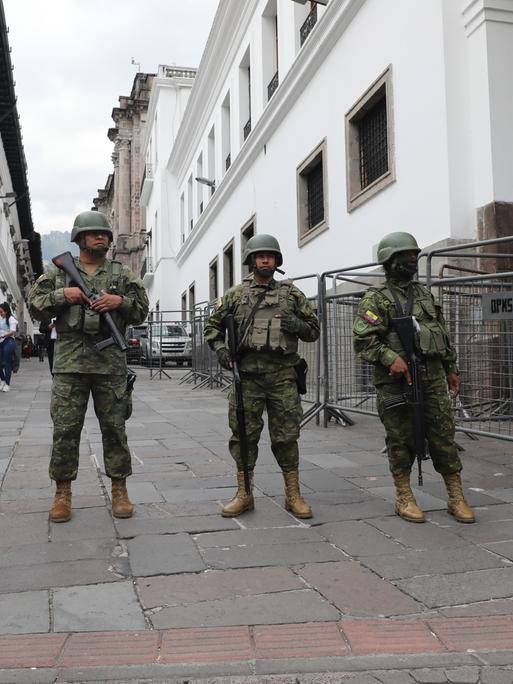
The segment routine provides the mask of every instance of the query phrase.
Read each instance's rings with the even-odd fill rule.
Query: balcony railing
[[[243,137],[244,141],[246,140],[249,135],[251,131],[251,118],[249,118],[249,119],[245,125],[244,124],[243,133]]]
[[[143,279],[146,274],[149,273],[153,273],[152,257],[146,257],[143,262],[141,267],[140,278]]]
[[[311,31],[317,22],[317,4],[314,4],[304,23],[303,24],[300,29],[300,45],[302,46],[306,40]]]
[[[268,101],[269,101],[278,87],[279,83],[279,80],[278,71],[277,71],[270,82],[267,87],[268,97]]]
[[[229,153],[226,158],[225,161],[225,169],[226,171],[230,168],[231,164],[231,154]]]

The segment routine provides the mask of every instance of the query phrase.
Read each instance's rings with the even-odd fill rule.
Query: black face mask
[[[417,261],[413,262],[404,255],[399,253],[393,257],[389,264],[387,271],[391,276],[400,280],[411,280],[417,271],[418,269],[418,265]]]

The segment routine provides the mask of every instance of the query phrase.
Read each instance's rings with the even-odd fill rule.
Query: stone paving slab
[[[495,555],[473,545],[463,546],[447,547],[440,549],[403,550],[395,554],[381,554],[374,556],[367,556],[360,559],[363,565],[371,569],[379,575],[390,580],[413,577],[420,575],[431,575],[447,573],[464,573],[470,567],[476,570],[504,567],[506,561]],[[513,567],[510,568],[513,574]]]
[[[397,581],[396,584],[402,591],[431,608],[469,603],[495,598],[510,597],[513,593],[513,571],[511,567],[504,568],[456,573],[448,575],[434,575]]]
[[[443,529],[428,522],[424,524],[407,524],[398,516],[390,516],[385,518],[373,519],[369,523],[405,546],[415,549],[425,549],[451,547],[458,545],[463,546],[466,542],[451,530],[447,529]]]
[[[128,541],[127,545],[133,574],[138,577],[145,576],[168,574],[174,574],[186,572],[198,572],[207,568],[190,536],[184,533],[170,535],[148,535],[140,536]]]
[[[346,561],[331,563],[311,563],[297,570],[300,576],[319,591],[345,615],[358,616],[368,616],[375,615],[386,616],[422,613],[422,606],[416,601],[364,568],[359,563]]]
[[[139,606],[132,582],[126,581],[114,585],[104,584],[97,584],[89,586],[79,586],[57,589],[53,592],[54,632],[76,632],[106,630],[145,630],[146,625]]]
[[[259,544],[255,546],[240,547],[212,548],[202,549],[202,555],[205,562],[209,567],[223,569],[266,566],[289,565],[294,565],[316,561],[322,561],[345,560],[341,552],[325,542],[310,542],[306,543]]]
[[[70,521],[66,524],[50,523],[50,538],[54,541],[69,541],[107,538],[111,539],[115,536],[113,520],[106,508],[96,508],[75,510]]]
[[[247,530],[238,529],[234,531],[222,532],[216,532],[196,535],[195,540],[202,549],[221,547],[229,547],[240,546],[249,547],[257,545],[263,545],[300,543],[323,542],[322,537],[315,528],[301,527],[288,527],[267,529]]]
[[[219,506],[217,506],[216,515],[188,516],[184,516],[173,518],[146,518],[140,519],[137,515],[129,520],[116,520],[116,527],[120,538],[125,539],[147,534],[172,534],[182,532],[186,532],[192,534],[207,532],[215,532],[225,530],[240,530],[240,528],[234,520],[227,518],[223,518],[218,514]]]
[[[99,559],[84,559],[76,561],[70,561],[23,566],[15,566],[2,569],[0,573],[0,594],[75,585],[86,584],[116,582],[129,574],[129,568],[126,559],[119,558],[115,563],[111,560]]]
[[[7,513],[3,513],[0,517],[0,548],[10,547],[25,544],[37,543],[44,539],[48,539],[48,517],[47,513],[29,513],[22,515]]]
[[[34,565],[94,558],[99,559],[103,558],[107,559],[112,556],[116,546],[116,540],[106,538],[98,540],[82,540],[67,542],[40,543],[4,548],[0,554],[0,568],[28,565]]]
[[[381,554],[396,554],[405,550],[403,546],[370,525],[367,522],[359,520],[350,520],[352,521],[337,522],[324,524],[316,527],[316,531],[323,537],[340,548],[351,556],[357,557]]]
[[[278,624],[294,622],[303,623],[309,621],[318,621],[322,622],[339,619],[341,613],[317,592],[309,589],[302,589],[282,592],[268,593],[252,596],[242,596],[195,603],[163,609],[149,617],[153,626],[157,629],[173,627],[220,626],[240,625],[242,615],[250,617],[252,624]]]
[[[138,579],[138,591],[143,608],[148,609],[164,606],[174,606],[200,602],[259,594],[282,592],[304,588],[304,583],[297,575],[287,568],[279,567],[257,568],[220,571],[213,571],[206,573],[144,578]]]
[[[48,592],[44,591],[28,591],[21,594],[8,594],[0,595],[0,634],[8,634],[45,633],[49,631],[50,627],[49,602]]]

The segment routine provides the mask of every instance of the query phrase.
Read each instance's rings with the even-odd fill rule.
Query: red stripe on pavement
[[[163,633],[159,662],[165,664],[234,661],[251,660],[253,656],[248,626],[238,627],[220,627],[192,629],[171,629]]]
[[[67,643],[57,665],[64,667],[101,666],[116,665],[149,664],[155,662],[158,654],[158,647],[159,633],[154,631],[146,632],[102,632],[73,634]]]
[[[355,655],[394,653],[428,653],[444,651],[445,649],[430,631],[429,627],[423,622],[415,620],[400,621],[390,620],[364,620],[360,621],[343,621],[339,623],[350,644],[351,650]]]
[[[262,659],[323,657],[347,655],[348,649],[336,624],[337,623],[309,623],[307,624],[294,624],[263,626],[256,626],[253,632],[257,657]]]
[[[483,616],[482,617],[437,619],[428,620],[428,624],[450,651],[483,650],[506,650],[513,649],[513,616]]]
[[[38,634],[36,635],[12,635],[0,636],[0,669],[7,668],[11,668],[54,667],[58,657],[69,634]]]

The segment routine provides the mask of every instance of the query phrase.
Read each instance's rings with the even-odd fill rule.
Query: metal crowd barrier
[[[178,366],[191,365],[193,343],[191,336],[191,323],[190,312],[184,312],[180,310],[151,310],[148,316],[146,338],[141,340],[141,344],[144,351],[143,362],[149,365],[151,379],[171,378],[166,369],[166,364],[174,363]]]
[[[512,237],[461,244],[453,247],[433,250],[427,253],[426,276],[433,292],[440,302],[450,331],[451,340],[457,351],[462,383],[460,395],[456,402],[456,419],[457,429],[466,433],[513,441],[513,269]],[[444,264],[437,279],[432,277],[432,261],[434,257],[451,257],[451,264]],[[446,269],[471,275],[443,275]],[[489,252],[479,248],[497,247],[499,251]],[[509,251],[500,251],[502,246],[508,246]]]
[[[425,281],[442,305],[452,342],[457,351],[462,380],[461,395],[454,404],[457,429],[468,433],[513,441],[513,253],[503,248],[513,243],[513,237],[466,243],[424,252],[420,255],[425,262]],[[315,418],[318,424],[322,415],[324,427],[332,418],[343,425],[353,425],[352,414],[377,415],[376,400],[372,366],[360,360],[353,351],[352,328],[359,300],[369,286],[380,286],[385,276],[380,264],[372,263],[331,270],[319,275],[307,275],[292,279],[294,282],[311,279],[316,281],[310,292],[317,291],[309,297],[317,311],[321,325],[321,339],[315,344],[299,342],[299,353],[308,362],[307,393],[303,398],[307,405],[302,425]],[[220,368],[215,355],[204,341],[203,336],[205,325],[212,310],[212,304],[203,301],[187,314],[192,336],[192,368],[180,382],[194,383],[195,387],[225,388],[231,384],[231,376]],[[438,262],[449,257],[450,263],[443,263],[437,279],[432,274],[435,258]],[[495,313],[490,309],[500,305],[504,310]],[[458,275],[446,275],[446,270],[456,271]],[[496,251],[481,251],[495,245]],[[502,270],[498,271],[497,264],[502,264]]]

